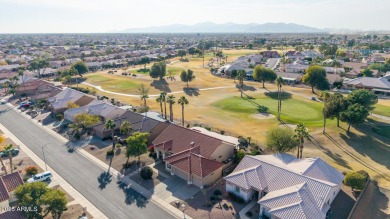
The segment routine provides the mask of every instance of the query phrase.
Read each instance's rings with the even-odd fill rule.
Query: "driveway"
[[[200,189],[200,188],[194,185],[188,185],[187,182],[180,178],[176,176],[171,176],[171,177],[167,179],[155,186],[154,190],[154,194],[168,203],[170,203],[177,200],[186,200],[194,196]]]
[[[82,156],[80,153],[69,153],[64,141],[48,132],[31,121],[10,108],[8,105],[0,105],[0,122],[22,142],[39,157],[43,160],[42,146],[48,143],[44,148],[44,151],[47,164],[60,175],[74,188],[93,204],[104,214],[110,218],[116,218],[120,219],[125,218],[148,219],[152,218],[165,219],[174,217],[168,213],[157,205],[142,196],[133,189],[123,187],[115,177],[105,174],[106,170],[101,169],[98,165]]]

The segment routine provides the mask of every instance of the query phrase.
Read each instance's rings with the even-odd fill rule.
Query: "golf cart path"
[[[133,97],[139,97],[139,94],[127,94],[115,92],[109,91],[104,89],[100,86],[97,86],[86,82],[82,82],[82,84],[95,88],[100,91],[106,92],[106,93],[118,95],[122,96]],[[220,89],[235,88],[235,86],[224,86],[220,87],[215,87],[207,88],[197,89],[195,90],[200,91],[215,90]],[[185,93],[185,91],[177,91],[173,92],[169,92],[168,94],[174,94]],[[161,94],[151,94],[153,95],[148,95],[151,97],[157,97]]]

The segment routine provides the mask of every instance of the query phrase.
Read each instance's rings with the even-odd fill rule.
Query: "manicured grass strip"
[[[373,113],[381,115],[390,117],[390,107],[378,104],[375,105],[375,110],[374,108]]]
[[[307,101],[299,99],[291,98],[282,101],[282,120],[289,123],[297,123],[302,122],[307,125],[314,126],[321,126],[323,122],[322,117],[322,103],[311,101]],[[231,97],[215,102],[213,106],[224,111],[228,111],[232,113],[241,114],[253,114],[257,113],[257,108],[254,104],[247,100],[239,97]],[[276,115],[277,113],[277,101],[278,100],[263,96],[262,96],[251,100],[260,105],[263,105],[269,108],[269,113]]]

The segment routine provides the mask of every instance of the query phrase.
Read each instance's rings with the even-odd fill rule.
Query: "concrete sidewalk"
[[[102,219],[108,218],[101,212],[91,203],[82,195],[69,184],[57,173],[49,166],[47,166],[47,168],[53,175],[52,181],[62,187],[68,194],[74,198],[74,202],[73,200],[72,203],[78,203],[84,208],[91,214],[93,218]],[[16,137],[6,128],[1,124],[0,123],[0,128],[4,133],[5,136],[11,139],[18,145],[19,145],[22,150],[42,169],[46,169],[44,161],[42,160],[33,152]]]
[[[152,202],[160,207],[170,214],[175,218],[183,218],[183,212],[168,203],[155,195],[143,187],[132,180],[128,177],[124,177],[122,173],[110,167],[110,174],[114,177],[116,177],[146,198],[150,199]],[[44,129],[53,136],[65,143],[70,141],[53,130],[48,127],[43,125],[36,120],[27,115],[19,110],[12,108],[19,112],[23,116],[31,120],[38,126]],[[107,170],[109,169],[109,165],[108,165],[99,159],[95,157],[83,149],[78,149],[74,152],[78,153],[87,159],[94,163],[102,169]],[[192,219],[192,218],[186,215],[186,219]],[[105,217],[93,217],[96,218],[108,218],[104,216]],[[39,159],[34,153],[30,151],[35,156]],[[30,149],[25,146],[28,150]],[[83,197],[86,201],[88,200]],[[95,206],[90,203],[93,207]],[[14,143],[21,142],[19,141]],[[88,210],[92,215],[92,213]]]

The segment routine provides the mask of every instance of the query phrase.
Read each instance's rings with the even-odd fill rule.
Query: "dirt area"
[[[123,170],[123,166],[126,162],[127,158],[125,155],[125,149],[126,148],[122,147],[119,149],[116,148],[115,151],[114,156],[107,156],[106,152],[112,148],[112,146],[110,145],[102,148],[98,148],[102,146],[101,145],[97,146],[96,144],[94,145],[90,145],[84,148],[84,150],[96,157],[107,164],[110,165],[116,170],[123,173],[124,169]],[[155,162],[154,158],[149,157],[149,153],[148,152],[140,156],[140,160],[142,164],[142,166],[149,165]],[[136,162],[138,159],[138,157],[130,157],[129,162],[131,165],[126,170],[125,174],[130,174],[128,173],[132,172],[138,168],[138,164],[137,166]]]
[[[16,145],[11,139],[7,138],[6,139],[0,146],[1,150],[3,150],[5,145],[13,144],[14,148],[18,148],[20,150],[18,155],[12,158],[13,168],[14,168],[13,172],[18,171],[22,175],[20,176],[24,179],[31,177],[31,175],[29,175],[25,172],[25,168],[29,166],[33,166],[37,167],[39,173],[44,171],[38,166],[36,164],[31,158],[27,156],[27,154]],[[7,172],[10,173],[10,159],[8,158],[2,158],[3,162],[7,169]],[[2,166],[1,170],[1,174],[5,174],[4,169]]]
[[[386,190],[380,189],[375,181],[371,181],[371,183],[367,185],[367,187],[355,209],[355,210],[351,216],[351,219],[371,218],[380,219],[386,219],[390,218],[390,209],[388,208],[389,202],[389,196],[390,190]]]
[[[84,211],[83,207],[79,204],[75,204],[67,207],[69,209],[66,211],[62,213],[61,218],[72,219],[77,219],[83,216]],[[92,219],[93,217],[87,211],[86,214],[88,219]],[[52,214],[50,214],[46,216],[45,219],[49,219],[54,218],[50,215]]]
[[[152,191],[155,186],[166,179],[166,178],[161,175],[156,174],[158,173],[153,172],[152,179],[148,180],[146,180],[142,179],[139,173],[136,173],[129,178],[131,179],[148,190],[151,191]]]
[[[185,208],[185,213],[193,218],[205,218],[220,219],[233,218],[237,215],[238,217],[238,212],[242,210],[247,204],[240,204],[231,201],[227,199],[226,194],[225,185],[218,182],[213,186],[207,189],[206,199],[202,191],[198,192],[191,198],[177,205],[175,201],[170,204],[182,210],[181,206],[184,202]],[[221,202],[212,203],[210,207],[206,207],[206,200],[210,202],[210,197],[213,196],[214,191],[218,189],[221,191],[223,195]]]
[[[261,120],[266,119],[271,119],[276,117],[272,114],[264,113],[260,113],[252,115],[253,117],[253,118]]]

